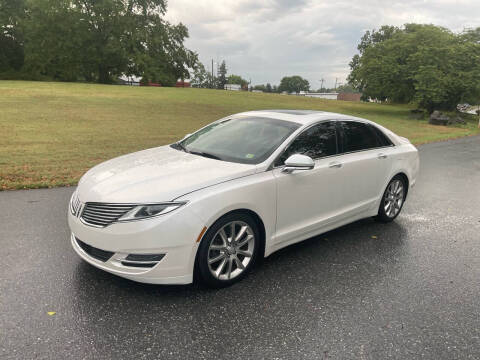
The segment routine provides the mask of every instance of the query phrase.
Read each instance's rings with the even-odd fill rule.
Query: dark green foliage
[[[471,30],[461,34],[456,34],[444,28],[431,25],[407,24],[401,29],[393,27],[383,27],[378,31],[367,32],[363,37],[358,49],[360,54],[354,56],[350,64],[351,72],[348,79],[350,84],[362,92],[364,97],[368,97],[402,103],[415,102],[421,107],[431,112],[436,109],[445,110],[453,110],[458,103],[469,102],[477,102],[480,95],[480,29]]]
[[[258,90],[264,92],[266,92],[266,86],[262,84],[260,85],[255,85],[253,88],[253,90]]]
[[[242,88],[244,88],[248,86],[248,81],[242,78],[241,76],[232,74],[228,77],[227,82],[229,84],[238,84],[242,86]]]
[[[211,82],[211,76],[206,70],[205,66],[200,62],[198,62],[194,68],[193,74],[192,76],[191,83],[192,87],[201,88],[207,88],[210,86]]]
[[[218,69],[217,75],[218,73],[217,80],[217,88],[220,89],[224,89],[224,86],[227,82],[227,69],[225,61],[223,60]]]
[[[287,77],[282,77],[279,87],[279,91],[281,92],[285,91],[289,93],[298,93],[301,91],[308,91],[309,89],[309,82],[301,77],[297,75],[293,76]]]
[[[360,92],[356,89],[350,84],[344,84],[342,85],[341,85],[336,88],[336,92],[343,93],[356,93]],[[332,91],[334,90],[333,88]]]
[[[23,39],[22,33],[20,28],[20,24],[24,16],[25,10],[25,5],[23,0],[0,0],[0,74],[4,73],[15,74],[22,68],[24,62]]]
[[[0,27],[3,31],[0,35],[0,74],[13,69],[19,71],[22,78],[41,79],[45,78],[63,81],[93,81],[103,83],[113,83],[121,74],[140,76],[144,82],[157,82],[167,86],[174,85],[177,79],[189,77],[189,68],[194,68],[198,55],[184,47],[183,42],[188,36],[188,29],[182,24],[173,25],[163,20],[166,9],[166,0],[28,0],[24,3],[20,0],[0,0]]]

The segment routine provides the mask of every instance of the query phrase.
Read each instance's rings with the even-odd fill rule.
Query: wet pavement
[[[110,275],[83,262],[70,247],[66,215],[67,203],[74,188],[0,192],[0,359],[122,359],[133,358],[186,359],[389,359],[480,359],[480,136],[420,146],[421,171],[417,186],[411,191],[403,212],[393,224],[382,224],[366,219],[279,251],[268,258],[240,283],[226,289],[212,290],[196,286],[160,286],[139,284]]]

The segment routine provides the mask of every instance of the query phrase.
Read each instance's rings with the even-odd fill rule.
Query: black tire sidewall
[[[403,206],[405,202],[407,191],[407,187],[406,189],[407,184],[402,176],[396,175],[389,181],[384,191],[379,207],[377,219],[381,221],[382,222],[390,222],[394,220],[400,213],[403,208]],[[398,212],[394,217],[390,217],[385,213],[384,204],[387,191],[391,183],[396,180],[400,180],[402,183],[404,188],[404,192],[403,201],[401,206]]]
[[[229,286],[241,280],[249,273],[256,262],[258,255],[259,257],[260,241],[261,241],[260,234],[257,223],[253,217],[246,213],[238,212],[234,212],[223,216],[216,221],[207,231],[203,237],[198,250],[196,260],[196,267],[197,277],[206,285],[210,287],[217,288]],[[233,279],[229,280],[221,280],[217,279],[211,274],[207,264],[208,260],[208,252],[209,246],[216,232],[226,224],[233,221],[241,221],[247,223],[251,228],[254,233],[255,239],[254,249],[252,259],[245,270],[239,275]]]

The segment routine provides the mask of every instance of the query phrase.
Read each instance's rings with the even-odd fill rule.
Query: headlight
[[[171,202],[169,203],[164,203],[143,205],[139,205],[135,207],[124,215],[117,220],[119,221],[126,221],[143,219],[161,215],[168,213],[177,209],[185,204],[187,202]]]

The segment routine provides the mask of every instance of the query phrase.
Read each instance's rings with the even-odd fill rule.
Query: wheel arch
[[[408,176],[407,175],[404,171],[399,171],[393,176],[391,178],[388,182],[387,185],[389,184],[392,179],[396,177],[400,177],[404,180],[406,185],[405,194],[405,199],[406,199],[408,194],[410,181]]]
[[[240,213],[247,214],[253,218],[257,225],[260,235],[260,252],[258,253],[265,255],[266,231],[264,222],[258,213],[250,209],[246,208],[239,208],[230,210],[215,218],[215,220],[211,221],[203,235],[200,241],[202,241],[205,235],[212,226],[218,221],[224,217],[236,213]],[[198,257],[198,251],[197,254]]]
[[[261,217],[254,211],[250,209],[244,208],[239,208],[237,209],[231,210],[224,213],[213,221],[212,221],[203,234],[199,242],[200,244],[209,230],[215,223],[224,217],[236,213],[247,214],[253,218],[257,225],[260,235],[260,243],[259,254],[263,255],[257,257],[257,261],[261,261],[265,256],[266,232],[264,223]],[[193,271],[193,275],[194,281],[198,281],[199,279],[198,259],[199,253],[197,246],[195,257]]]

